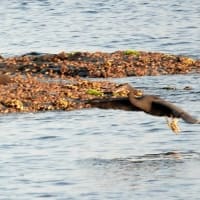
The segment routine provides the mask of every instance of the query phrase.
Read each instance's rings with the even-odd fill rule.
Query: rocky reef
[[[146,75],[150,76],[154,75],[177,74],[196,73],[200,73],[200,60],[195,60],[185,56],[164,54],[164,53],[129,50],[125,51],[117,51],[112,53],[98,52],[93,53],[87,52],[71,52],[69,53],[63,52],[56,54],[46,54],[34,52],[25,54],[20,56],[15,56],[6,58],[0,55],[0,113],[21,112],[33,112],[51,110],[71,110],[92,107],[86,100],[122,97],[127,97],[127,91],[123,91],[117,92],[118,84],[106,81],[91,81],[84,78],[88,77],[97,78],[138,76],[142,76]]]

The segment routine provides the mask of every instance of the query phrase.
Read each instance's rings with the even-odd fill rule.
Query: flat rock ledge
[[[200,60],[195,60],[189,57],[172,55],[160,53],[137,51],[131,49],[126,51],[118,51],[111,53],[97,52],[93,53],[85,52],[77,52],[69,53],[63,52],[56,54],[46,54],[34,52],[19,56],[5,58],[0,55],[0,113],[25,112],[51,111],[56,110],[70,110],[86,108],[92,107],[87,101],[110,98],[127,97],[128,91],[124,90],[117,91],[121,85],[107,81],[92,81],[84,79],[83,77],[101,78],[114,77],[118,78],[132,76],[155,75],[175,74],[200,73]]]

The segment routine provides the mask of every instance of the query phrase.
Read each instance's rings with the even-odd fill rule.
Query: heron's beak
[[[181,130],[178,124],[178,119],[176,118],[172,118],[171,122],[168,117],[167,119],[167,123],[168,125],[175,134],[179,134],[179,133]]]

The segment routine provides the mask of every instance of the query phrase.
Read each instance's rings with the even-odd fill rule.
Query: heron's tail
[[[188,115],[184,115],[182,118],[185,122],[193,124],[200,124],[200,119],[196,119],[195,117]]]

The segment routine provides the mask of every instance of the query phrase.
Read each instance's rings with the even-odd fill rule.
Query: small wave
[[[56,136],[42,136],[40,137],[34,138],[31,140],[47,140],[58,139],[60,137]]]
[[[183,152],[171,151],[169,152],[153,154],[147,154],[140,156],[135,156],[124,158],[114,158],[110,159],[92,158],[83,160],[79,160],[82,164],[84,163],[89,165],[98,166],[103,166],[118,165],[122,166],[123,165],[132,165],[141,163],[146,164],[152,165],[153,164],[158,163],[162,164],[167,163],[174,163],[183,162],[187,160],[193,159],[200,160],[200,154],[199,152],[191,151]]]
[[[183,160],[196,158],[200,158],[200,153],[193,151],[181,152],[175,151],[171,151],[169,152],[154,154],[146,154],[142,156],[138,156],[134,158],[135,157],[131,158],[128,159],[130,159],[143,161],[152,160],[152,161],[155,160],[167,160],[165,159],[170,160],[168,159],[173,160]]]

